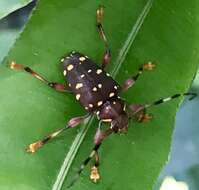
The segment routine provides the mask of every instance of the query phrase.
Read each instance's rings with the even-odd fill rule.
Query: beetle
[[[63,75],[67,82],[67,86],[56,82],[50,82],[42,76],[28,67],[14,62],[13,60],[10,65],[10,69],[23,70],[57,91],[66,92],[70,92],[74,94],[76,98],[88,113],[84,116],[75,117],[69,120],[66,126],[56,131],[40,140],[28,145],[27,152],[34,153],[38,149],[64,131],[75,127],[81,123],[92,114],[96,115],[99,121],[99,125],[94,138],[94,146],[90,154],[84,161],[76,175],[69,186],[73,185],[91,159],[94,158],[95,162],[91,169],[91,173],[90,178],[93,182],[97,182],[100,178],[99,169],[99,158],[98,151],[104,139],[113,133],[127,133],[128,127],[129,119],[133,118],[140,122],[145,122],[151,120],[153,117],[146,113],[146,109],[185,95],[191,95],[191,99],[195,97],[196,93],[181,93],[165,98],[160,99],[150,104],[140,105],[133,104],[129,105],[122,99],[119,97],[119,93],[127,91],[131,87],[132,87],[143,72],[152,70],[157,66],[153,63],[149,62],[140,66],[137,73],[120,85],[105,71],[106,66],[110,63],[111,53],[109,46],[102,24],[104,13],[104,7],[100,5],[96,13],[96,22],[97,28],[105,47],[105,52],[103,56],[101,66],[99,66],[92,61],[89,57],[81,53],[74,51],[70,52],[68,55],[61,58],[62,67],[63,71]],[[100,129],[103,122],[109,125],[108,129],[104,130]]]

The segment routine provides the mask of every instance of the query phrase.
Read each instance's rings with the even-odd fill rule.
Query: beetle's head
[[[97,114],[100,120],[103,122],[111,123],[111,128],[112,126],[113,131],[117,133],[118,132],[123,133],[121,132],[126,132],[128,128],[128,116],[126,112],[125,111],[125,105],[124,101],[116,97],[113,98],[105,102],[98,111]]]

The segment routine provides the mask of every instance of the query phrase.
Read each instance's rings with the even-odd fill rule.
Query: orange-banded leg
[[[33,153],[43,146],[45,144],[51,140],[59,135],[59,134],[68,129],[73,128],[80,124],[81,123],[87,118],[88,118],[90,114],[87,114],[87,115],[79,117],[77,117],[70,119],[66,126],[58,130],[57,130],[54,132],[45,137],[41,140],[35,142],[29,145],[27,149],[26,150],[27,152],[32,153]]]
[[[179,97],[184,96],[192,96],[188,99],[191,100],[197,96],[197,94],[195,93],[178,93],[180,94],[176,94],[172,96],[166,98],[162,98],[158,100],[153,102],[154,103],[144,105],[134,104],[129,105],[128,107],[130,111],[129,115],[131,116],[129,117],[136,118],[137,121],[140,122],[150,121],[152,118],[152,116],[146,113],[146,109],[147,109],[153,106],[157,106],[158,105],[172,100]]]
[[[112,128],[109,128],[103,132],[98,130],[100,129],[98,127],[95,137],[96,138],[98,139],[94,141],[99,143],[95,144],[91,152],[87,158],[84,161],[80,167],[80,168],[77,173],[74,177],[71,182],[68,186],[68,188],[74,185],[74,184],[78,179],[86,166],[90,161],[93,157],[97,155],[96,163],[96,167],[95,164],[91,169],[91,173],[90,178],[94,183],[96,180],[96,183],[99,178],[100,180],[100,176],[98,170],[98,166],[100,165],[97,165],[99,160],[98,153],[97,153],[104,139],[109,136],[109,135],[113,133],[113,132]]]
[[[56,90],[57,91],[66,92],[70,92],[70,88],[62,84],[55,82],[50,82],[47,80],[42,76],[37,73],[30,68],[21,64],[18,64],[13,61],[12,61],[10,65],[9,63],[9,67],[14,70],[22,70],[26,72],[36,78],[44,83],[50,87]]]
[[[103,70],[110,61],[111,55],[110,48],[108,44],[107,38],[102,25],[102,21],[104,16],[104,6],[100,5],[97,10],[96,14],[96,18],[97,28],[101,38],[103,41],[105,46],[105,50],[102,61],[101,66]]]
[[[96,183],[100,180],[99,165],[100,164],[99,159],[99,155],[97,150],[95,153],[94,159],[94,163],[92,167],[91,166],[91,170],[90,179],[95,183]]]
[[[123,83],[122,88],[123,91],[127,91],[130,87],[134,85],[136,81],[143,73],[143,71],[149,70],[147,71],[149,71],[153,70],[156,66],[154,63],[150,62],[147,63],[142,65],[141,65],[137,73],[135,73],[137,74],[128,79]]]

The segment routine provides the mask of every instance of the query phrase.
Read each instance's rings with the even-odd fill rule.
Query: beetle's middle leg
[[[69,120],[69,121],[66,126],[58,130],[57,130],[54,132],[45,137],[41,140],[35,142],[31,144],[30,144],[26,150],[28,152],[33,153],[38,149],[51,140],[58,136],[58,135],[64,131],[75,127],[81,123],[87,118],[91,115],[90,114],[86,114],[85,116],[76,117]]]
[[[11,69],[18,70],[22,70],[33,76],[35,78],[36,78],[44,83],[50,87],[56,90],[57,91],[66,92],[70,92],[70,88],[69,87],[59,83],[55,82],[51,82],[47,80],[42,76],[37,73],[30,68],[26,66],[19,64],[18,64],[13,61],[9,66]]]
[[[110,48],[108,44],[107,38],[104,31],[102,24],[102,22],[104,14],[104,8],[103,6],[99,6],[99,8],[97,10],[96,14],[96,18],[97,28],[101,38],[103,41],[105,46],[105,50],[102,61],[101,66],[103,70],[110,61],[111,55]]]
[[[143,73],[143,71],[149,70],[149,71],[154,69],[156,66],[156,65],[151,62],[148,62],[148,63],[141,65],[138,70],[137,73],[130,78],[125,81],[122,86],[122,90],[125,91],[127,91],[130,87],[134,85],[137,80]]]

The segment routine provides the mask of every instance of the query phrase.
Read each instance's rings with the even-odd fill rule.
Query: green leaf
[[[58,93],[22,72],[13,71],[5,67],[5,64],[14,60],[18,63],[30,66],[50,80],[64,82],[64,78],[60,69],[60,57],[72,50],[77,50],[89,56],[95,61],[100,63],[104,48],[95,27],[95,11],[99,3],[106,6],[104,26],[110,43],[112,54],[111,64],[106,68],[116,79],[120,83],[137,71],[138,67],[146,61],[155,61],[158,66],[156,70],[144,73],[135,86],[122,96],[130,103],[149,103],[161,97],[166,97],[179,92],[186,92],[188,89],[198,65],[197,61],[198,43],[199,39],[198,26],[199,12],[196,5],[197,0],[168,1],[155,1],[151,9],[152,0],[128,0],[124,1],[120,0],[96,1],[89,0],[83,1],[74,0],[64,1],[42,0],[38,4],[25,30],[17,41],[4,64],[0,68],[0,106],[1,139],[0,146],[1,151],[0,160],[0,185],[1,189],[51,189],[55,190],[65,189],[80,164],[88,155],[92,147],[93,138],[97,125],[97,118],[91,118],[88,122],[76,129],[69,131],[50,143],[33,155],[29,155],[25,151],[26,146],[31,143],[56,129],[63,127],[68,120],[72,117],[86,113],[71,94]],[[176,111],[180,100],[176,100],[149,110],[155,118],[150,123],[138,124],[130,122],[128,135],[113,135],[105,141],[100,151],[101,160],[100,171],[102,180],[98,184],[94,184],[89,181],[89,168],[86,169],[78,182],[70,189],[109,189],[118,190],[122,188],[145,190],[151,189],[161,169],[167,161],[169,152]]]
[[[18,9],[19,9],[25,6],[31,2],[33,0],[1,0],[0,3],[0,19],[1,19],[11,13]]]

